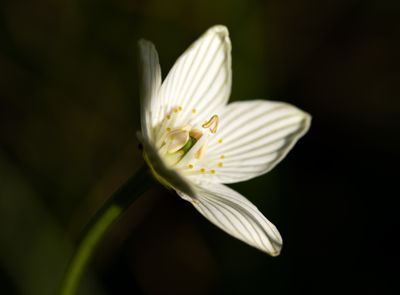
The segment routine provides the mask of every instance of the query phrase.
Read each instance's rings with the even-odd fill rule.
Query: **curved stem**
[[[71,295],[75,294],[77,288],[81,277],[85,269],[96,246],[110,227],[134,201],[146,191],[154,182],[153,178],[146,166],[141,169],[122,186],[103,206],[96,214],[86,228],[67,269],[59,295]]]

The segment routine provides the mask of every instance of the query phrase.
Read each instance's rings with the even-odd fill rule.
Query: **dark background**
[[[302,293],[335,294],[398,294],[399,233],[398,206],[399,101],[400,1],[359,0],[214,1],[52,0],[6,0],[1,2],[0,27],[0,294],[54,294],[74,245],[83,227],[107,197],[143,164],[135,133],[139,128],[137,57],[136,44],[140,37],[154,41],[159,51],[164,77],[177,57],[207,28],[218,23],[228,26],[233,44],[233,85],[232,100],[263,98],[290,102],[314,115],[311,130],[273,172],[250,181],[232,186],[255,203],[265,215],[277,225],[285,241],[281,256],[272,258],[224,234],[173,193],[158,186],[141,198],[112,229],[97,250],[83,283],[80,294],[298,294]]]

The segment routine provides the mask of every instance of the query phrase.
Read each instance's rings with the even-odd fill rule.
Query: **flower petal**
[[[153,126],[152,117],[152,110],[158,109],[156,96],[157,97],[161,84],[161,71],[157,52],[154,45],[149,41],[143,39],[138,42],[140,67],[141,87],[140,95],[141,99],[141,124],[143,136],[144,136],[153,140],[154,139],[151,126]]]
[[[203,179],[211,182],[232,183],[247,180],[265,173],[269,171],[281,161],[299,139],[305,134],[309,127],[311,119],[310,115],[289,104],[278,102],[255,100],[256,101],[234,102],[226,107],[220,119],[220,126],[216,135],[211,139],[205,157],[197,164],[208,169],[215,169],[215,173],[202,175]]]
[[[207,184],[206,187],[196,186],[195,196],[192,198],[181,192],[177,193],[184,199],[190,201],[199,212],[211,222],[229,234],[236,238],[273,256],[279,255],[282,245],[282,239],[278,231],[274,225],[264,217],[262,213],[249,201],[237,192],[221,184]]]
[[[194,125],[208,119],[212,115],[214,110],[217,110],[226,105],[230,94],[231,86],[231,45],[227,28],[219,25],[209,29],[180,56],[168,74],[161,87],[159,98],[162,105],[158,112],[154,114],[154,118],[155,122],[160,122],[168,115],[175,116],[175,125],[177,126],[189,124]]]

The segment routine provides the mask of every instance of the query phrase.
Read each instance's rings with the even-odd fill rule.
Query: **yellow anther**
[[[166,117],[167,120],[170,120],[171,118],[170,114],[169,116],[168,114]]]
[[[178,108],[178,111],[182,111],[182,107],[180,105]]]
[[[188,164],[187,168],[188,167],[190,169],[194,168],[193,167],[193,165],[192,164]]]
[[[220,158],[222,160],[226,157],[223,155],[221,155]]]
[[[211,175],[212,174],[215,174],[215,170],[211,169],[213,170],[210,170]]]
[[[218,142],[218,144],[222,144],[222,139],[219,139]]]
[[[220,162],[216,165],[221,168],[222,166],[223,168],[223,163],[221,162]]]
[[[200,171],[201,173],[205,173],[205,169],[203,168],[201,168]]]
[[[171,128],[167,127],[166,130],[168,132],[172,131],[171,130]]]
[[[194,114],[198,111],[194,108],[192,110],[193,115]]]
[[[202,125],[203,128],[209,128],[211,132],[212,133],[216,133],[218,127],[219,119],[218,115],[213,115],[209,120]]]
[[[173,110],[176,114],[178,111],[178,109],[176,108]]]

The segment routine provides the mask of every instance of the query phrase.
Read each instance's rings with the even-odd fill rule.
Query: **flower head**
[[[142,75],[141,104],[141,123],[142,131],[139,135],[144,147],[144,156],[154,175],[160,182],[176,191],[180,197],[190,202],[205,217],[223,230],[235,237],[273,256],[279,255],[282,244],[282,239],[276,227],[248,200],[237,192],[224,185],[250,179],[268,172],[279,163],[302,135],[308,130],[310,123],[310,115],[287,103],[260,100],[236,102],[228,104],[231,88],[231,45],[227,28],[219,25],[209,29],[180,56],[163,82],[156,49],[151,42],[143,40],[139,42]]]

